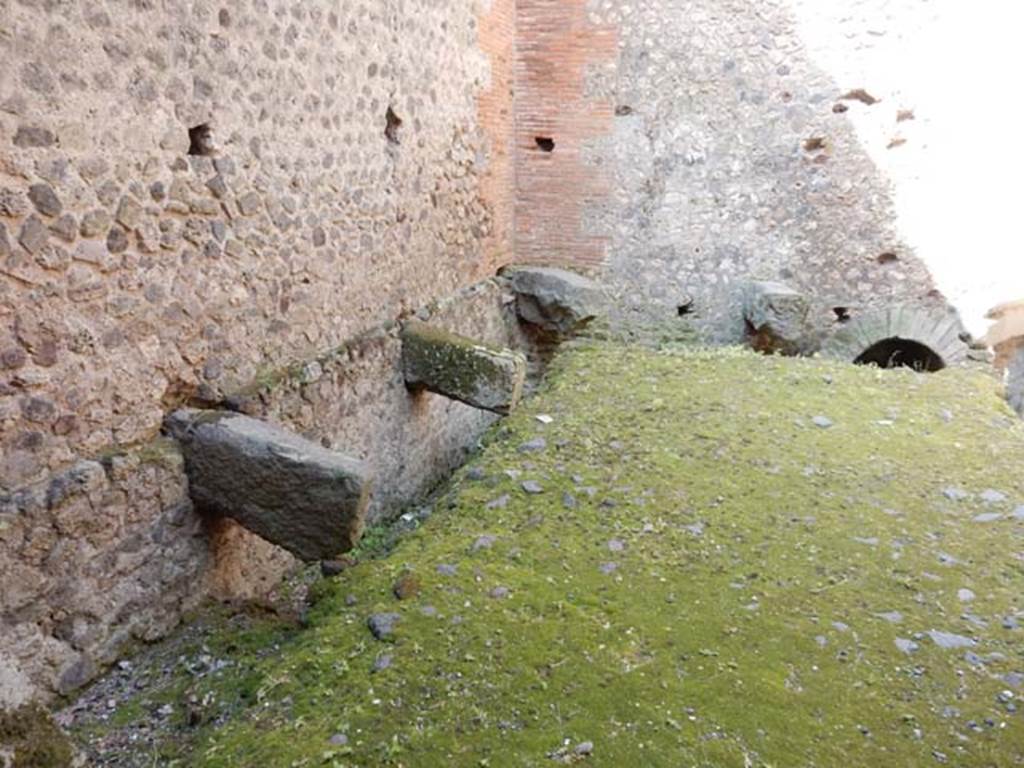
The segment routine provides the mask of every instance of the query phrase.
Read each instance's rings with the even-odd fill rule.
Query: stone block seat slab
[[[788,355],[797,355],[809,352],[813,345],[813,335],[809,321],[810,303],[806,296],[784,284],[764,281],[754,281],[745,286],[743,296],[744,319],[749,333],[751,346],[761,352]]]
[[[508,279],[512,290],[516,297],[516,308],[520,319],[546,331],[562,335],[570,335],[606,311],[607,298],[599,285],[587,277],[567,270],[552,267],[512,266],[504,269],[501,274]]]
[[[403,326],[401,334],[403,375],[407,386],[412,389],[424,389],[478,408],[505,415],[509,413],[520,400],[525,380],[527,363],[524,356],[511,350],[494,348],[479,341],[454,334],[440,328],[419,321],[410,321]]]
[[[330,558],[351,549],[361,537],[372,484],[369,469],[361,462],[325,448],[277,425],[232,412],[185,409],[172,413],[166,420],[166,430],[182,444],[191,497],[199,512],[230,517],[249,530],[306,561]]]

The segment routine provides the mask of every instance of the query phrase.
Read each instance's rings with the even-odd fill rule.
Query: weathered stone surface
[[[29,187],[28,196],[38,212],[49,217],[56,217],[60,215],[63,209],[60,201],[53,189],[49,184],[36,184]]]
[[[230,517],[267,540],[308,561],[330,558],[353,547],[361,535],[372,483],[366,466],[361,462],[326,449],[278,426],[236,413],[190,410],[180,410],[167,417],[168,431],[182,443],[192,500],[202,512]]]
[[[577,330],[606,310],[607,301],[599,285],[588,278],[567,270],[548,267],[514,267],[503,271],[516,295],[517,312],[522,320],[558,334],[569,334]]]
[[[46,243],[49,235],[48,229],[37,216],[33,215],[26,219],[19,234],[19,241],[26,251],[33,254],[39,252]]]
[[[846,324],[825,343],[822,352],[825,356],[851,361],[855,361],[875,346],[888,340],[900,340],[922,345],[933,352],[941,363],[940,367],[960,364],[967,358],[968,346],[961,338],[963,327],[956,313],[951,311],[930,311],[911,306],[898,306],[886,310],[863,315]]]
[[[476,341],[418,321],[409,321],[402,328],[402,364],[405,381],[410,388],[422,388],[479,408],[503,414],[508,414],[521,398],[526,372],[526,361],[523,356],[510,350],[497,349]]]
[[[813,349],[814,336],[809,320],[810,303],[804,295],[784,284],[773,282],[756,281],[748,284],[744,289],[743,310],[750,345],[758,351],[772,354],[795,355],[807,353]]]
[[[376,639],[383,641],[393,641],[396,628],[401,619],[401,615],[394,612],[372,614],[368,619],[367,623],[369,630]]]
[[[4,8],[4,22],[24,43],[4,51],[5,91],[0,213],[0,489],[21,489],[107,450],[111,443],[147,445],[159,429],[166,407],[192,394],[253,385],[265,370],[280,375],[294,361],[320,359],[325,375],[313,383],[280,376],[276,390],[245,400],[256,413],[333,445],[358,447],[388,484],[374,493],[370,510],[380,520],[439,482],[496,416],[435,398],[410,398],[401,374],[401,344],[395,329],[377,332],[405,311],[430,305],[447,328],[506,347],[523,335],[496,284],[443,310],[439,306],[492,275],[512,250],[511,56],[512,1],[408,7],[386,16],[320,0],[289,6],[278,33],[260,31],[266,15],[260,7],[230,8],[232,27],[216,28],[217,8],[199,7],[187,13],[146,2],[129,14],[95,10],[95,4],[16,3]],[[82,556],[63,549],[43,564],[57,531],[51,514],[19,517],[10,535],[31,539],[40,551],[18,583],[43,585],[53,562],[79,578],[73,595],[100,595],[110,603],[85,622],[97,643],[166,625],[224,573],[253,590],[270,590],[278,572],[251,556],[237,568],[222,566],[223,553],[241,539],[290,563],[292,558],[225,517],[231,536],[199,536],[192,526],[168,527],[155,521],[179,505],[177,476],[141,467],[126,471],[86,516],[78,500],[66,547],[88,541]],[[50,688],[70,659],[55,660],[51,617],[69,608],[53,591],[26,612],[4,613],[0,650],[18,637],[17,664],[40,690]],[[45,356],[10,332],[13,322],[34,319],[52,329],[59,354]],[[398,154],[386,156],[382,122],[391,98],[409,133]],[[59,83],[51,97],[32,99],[18,75],[27,65],[48,70]],[[215,157],[188,156],[190,127],[210,123]],[[168,39],[191,47],[209,40],[216,67],[203,57],[170,55]],[[370,51],[365,64],[332,68],[315,63],[356,49]],[[403,28],[401,51],[415,51],[415,68],[382,54],[393,42],[397,23]],[[276,92],[246,73],[253,67],[296,85]],[[28,396],[54,403],[55,413],[19,405]],[[0,582],[10,549],[0,540]],[[355,351],[323,359],[356,338]],[[273,59],[260,52],[271,36],[277,50]],[[142,536],[146,543],[133,553],[119,551]],[[340,132],[344,115],[360,115]]]
[[[50,130],[35,126],[19,126],[15,134],[13,141],[15,146],[22,148],[40,148],[52,146],[56,141],[56,137]]]
[[[1006,392],[1008,403],[1024,418],[1024,349],[1020,349],[1010,361],[1007,371]]]

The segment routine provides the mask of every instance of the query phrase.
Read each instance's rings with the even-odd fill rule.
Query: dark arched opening
[[[855,364],[864,365],[875,365],[881,368],[907,367],[920,372],[933,372],[941,370],[946,367],[942,357],[924,344],[911,340],[894,337],[877,342],[869,347],[854,360]]]

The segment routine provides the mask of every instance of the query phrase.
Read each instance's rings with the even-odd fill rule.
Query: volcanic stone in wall
[[[526,372],[526,358],[508,349],[496,349],[476,340],[463,337],[424,323],[412,321],[405,324],[402,330],[402,364],[406,385],[413,389],[425,389],[479,408],[507,415],[521,398]]]
[[[1024,418],[1024,349],[1019,349],[1008,366],[1007,377],[1007,398],[1010,405]]]
[[[806,297],[790,287],[780,283],[756,281],[746,285],[743,300],[743,311],[751,346],[758,351],[770,354],[797,355],[811,351],[813,344],[813,335],[808,318],[810,306]]]
[[[361,536],[372,483],[368,469],[359,461],[328,450],[293,433],[266,422],[235,413],[182,409],[168,416],[166,429],[182,443],[191,498],[200,512],[230,517],[260,536],[307,561],[330,558],[351,549]]]
[[[518,315],[524,321],[560,335],[566,335],[578,330],[603,312],[606,307],[606,298],[600,287],[593,281],[579,274],[562,269],[545,267],[514,267],[502,272],[509,280],[515,294]]]

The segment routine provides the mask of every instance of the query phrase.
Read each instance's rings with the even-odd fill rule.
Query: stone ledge
[[[518,403],[521,398],[526,374],[526,358],[520,354],[506,349],[498,349],[422,322],[410,321],[403,326],[401,333],[403,374],[407,386],[413,389],[425,389],[478,408],[507,415]]]
[[[278,426],[236,413],[185,409],[171,414],[166,421],[167,430],[182,443],[191,498],[201,512],[232,518],[256,534],[307,561],[329,558],[351,549],[361,536],[372,483],[368,468],[361,462],[324,448]]]
[[[554,267],[510,266],[502,271],[516,297],[517,312],[521,320],[549,332],[561,335],[572,334],[606,311],[608,302],[599,285],[592,280],[574,272]]]
[[[812,352],[814,335],[809,322],[810,303],[805,295],[784,284],[766,281],[752,281],[745,286],[743,293],[743,314],[749,336],[749,344],[757,351],[769,354],[798,355]]]

